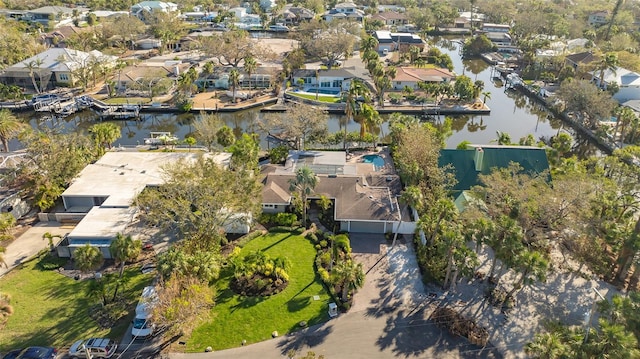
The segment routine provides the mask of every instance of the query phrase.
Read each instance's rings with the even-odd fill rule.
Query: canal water
[[[453,134],[447,141],[447,148],[454,148],[461,142],[466,140],[474,144],[491,144],[496,142],[498,131],[509,133],[512,141],[517,143],[520,138],[532,134],[536,140],[549,137],[566,130],[576,138],[575,152],[582,156],[594,155],[597,149],[586,140],[575,134],[573,130],[552,115],[542,106],[533,100],[516,91],[505,91],[502,82],[492,79],[494,72],[491,66],[480,59],[462,60],[459,51],[459,43],[441,38],[436,45],[452,58],[455,73],[468,75],[473,81],[480,80],[484,82],[484,91],[491,93],[486,102],[491,109],[490,115],[478,116],[455,116],[453,123]],[[182,139],[194,131],[193,124],[199,118],[198,114],[160,114],[142,114],[139,121],[114,121],[122,127],[122,137],[114,145],[131,145],[142,144],[151,131],[169,132]],[[38,128],[60,128],[64,131],[85,130],[97,121],[96,115],[91,111],[84,111],[63,119],[52,119],[47,116],[29,114],[31,126]],[[238,135],[246,131],[254,131],[260,133],[257,123],[261,113],[256,109],[232,113],[219,113],[220,118]],[[330,115],[328,126],[330,132],[340,131],[347,118],[339,115]],[[348,131],[359,131],[359,125],[351,120],[347,125]],[[388,133],[388,123],[381,127],[381,137]],[[266,147],[264,140],[262,145]]]

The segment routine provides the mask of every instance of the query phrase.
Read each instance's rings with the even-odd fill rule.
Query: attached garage
[[[372,222],[364,221],[341,221],[341,230],[350,232],[363,233],[386,233],[385,222],[371,221]]]

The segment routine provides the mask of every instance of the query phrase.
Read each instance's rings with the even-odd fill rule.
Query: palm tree
[[[500,131],[496,131],[498,138],[495,140],[491,140],[491,142],[496,142],[500,145],[511,145],[511,139],[509,134],[505,132]]]
[[[244,59],[244,69],[249,79],[249,90],[251,90],[251,74],[255,72],[257,68],[257,61],[251,56],[249,56]]]
[[[306,229],[307,225],[307,199],[317,185],[319,179],[311,169],[306,166],[304,166],[297,169],[295,178],[289,181],[290,186],[289,189],[291,192],[295,192],[299,195],[301,202],[303,218],[303,224]]]
[[[123,275],[126,261],[130,261],[136,259],[140,255],[142,244],[140,240],[135,240],[129,235],[125,236],[120,233],[118,233],[115,240],[112,241],[109,248],[112,256],[114,258],[115,262],[120,264],[119,277],[121,278]]]
[[[399,198],[399,202],[404,203],[407,210],[409,210],[409,207],[416,209],[421,205],[423,198],[422,193],[419,187],[415,186],[409,186],[404,189]],[[394,235],[392,243],[392,247],[394,246],[398,235],[398,230],[400,229],[402,222],[402,212],[403,211],[399,210],[399,217],[400,215],[398,226]]]
[[[359,99],[362,98],[365,102],[369,101],[369,97],[370,93],[369,90],[364,83],[360,80],[354,79],[350,84],[347,94],[345,112],[347,118],[345,123],[343,141],[343,149],[346,150],[347,126],[349,121],[354,119],[360,109],[360,104]]]
[[[117,60],[114,68],[118,71],[118,82],[117,86],[118,88],[118,92],[120,92],[121,82],[121,77],[122,71],[127,65],[127,63],[125,61],[121,60]]]
[[[527,343],[525,347],[525,352],[534,358],[543,359],[552,359],[561,358],[567,352],[567,346],[563,342],[561,333],[557,332],[552,332],[550,333],[536,334],[533,342]]]
[[[104,258],[100,250],[96,247],[91,246],[90,244],[85,244],[87,245],[77,248],[73,253],[73,258],[75,265],[81,272],[85,273],[89,272],[98,268],[102,265]]]
[[[233,103],[237,102],[236,101],[236,89],[239,83],[240,79],[240,75],[237,69],[236,70],[235,68],[230,71],[228,79],[229,86],[232,88],[233,98]]]
[[[99,150],[99,155],[104,154],[105,147],[111,149],[112,143],[121,137],[121,130],[119,126],[111,122],[104,122],[102,123],[94,124],[89,128],[89,132],[94,142]]]
[[[323,216],[327,214],[326,212],[328,211],[332,204],[332,200],[328,197],[325,195],[321,195],[319,199],[315,201],[317,202],[316,203],[320,208],[322,212]]]
[[[516,265],[521,274],[520,277],[513,286],[512,290],[507,294],[506,298],[510,298],[517,290],[522,289],[525,284],[532,283],[534,279],[542,281],[546,278],[546,273],[549,267],[549,261],[544,255],[537,251],[531,250],[525,250],[516,260]],[[533,275],[533,278],[529,277]]]
[[[9,152],[9,141],[18,135],[25,126],[22,122],[21,123],[18,119],[11,111],[3,108],[0,112],[0,141],[2,142],[5,152]]]
[[[49,248],[50,246],[50,251],[53,251],[55,246],[54,245],[53,239],[56,238],[61,238],[61,236],[59,235],[53,235],[53,234],[49,232],[45,232],[42,237],[44,241],[45,239],[48,240]]]
[[[363,55],[369,51],[375,51],[377,48],[378,44],[378,40],[373,36],[366,36],[361,40],[360,45],[360,50],[362,55]]]
[[[43,64],[43,60],[39,58],[36,59],[31,61],[25,64],[25,67],[28,69],[30,77],[36,93],[40,93],[41,89],[38,87],[36,83],[34,74],[36,70],[38,71],[40,70],[40,66]]]
[[[108,293],[107,288],[107,280],[91,280],[85,290],[85,295],[90,298],[94,298],[99,300],[102,306],[106,306],[108,304],[107,293]]]
[[[365,276],[362,268],[362,264],[353,262],[351,259],[346,261],[343,261],[334,266],[331,274],[334,282],[340,286],[342,290],[341,298],[343,302],[347,302],[348,300],[349,291],[361,288],[364,284]]]
[[[482,92],[481,94],[483,97],[483,105],[485,105],[487,99],[491,99],[491,92],[487,91]]]
[[[600,71],[599,78],[599,84],[598,82],[599,87],[603,89],[606,88],[606,83],[604,77],[604,73],[607,69],[614,75],[616,75],[616,71],[619,64],[618,57],[616,53],[606,53],[599,62],[598,67]]]

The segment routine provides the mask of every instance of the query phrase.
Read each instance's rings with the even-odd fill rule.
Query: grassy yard
[[[320,94],[316,100],[316,94],[307,94],[292,92],[288,92],[290,95],[315,101],[330,103],[338,103],[342,100],[340,99],[342,98],[333,96],[328,96]]]
[[[306,321],[310,326],[330,319],[327,314],[329,297],[314,269],[315,250],[313,245],[302,236],[289,233],[270,233],[250,241],[242,250],[242,255],[262,248],[270,257],[287,256],[291,262],[292,266],[289,272],[290,282],[284,291],[269,297],[240,297],[228,288],[232,275],[230,270],[224,270],[217,284],[218,295],[216,305],[212,310],[210,321],[196,328],[187,342],[187,351],[202,352],[207,346],[211,346],[216,350],[240,346],[243,339],[250,343],[262,341],[271,338],[271,334],[275,329],[281,335],[297,330],[299,321]],[[312,299],[317,295],[319,300]]]
[[[53,271],[40,270],[37,266],[38,258],[22,265],[19,269],[15,269],[0,280],[0,292],[9,294],[14,311],[4,328],[0,328],[0,352],[5,352],[11,349],[35,345],[60,347],[68,347],[76,340],[94,336],[104,336],[117,340],[121,338],[127,329],[143,287],[150,284],[152,278],[150,274],[144,275],[140,273],[138,265],[127,269],[125,275],[128,279],[124,292],[131,310],[129,315],[119,321],[112,329],[102,329],[88,316],[88,309],[96,302],[85,297],[85,291],[89,281],[77,281]]]

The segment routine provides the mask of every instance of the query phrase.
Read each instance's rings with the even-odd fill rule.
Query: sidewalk
[[[69,226],[62,226],[56,222],[39,222],[29,229],[7,246],[4,255],[4,259],[8,267],[0,266],[0,278],[14,268],[38,254],[42,250],[48,248],[48,240],[43,239],[43,234],[49,232],[54,235],[58,235],[62,236],[73,229]],[[54,238],[54,242],[61,240],[58,238]]]

